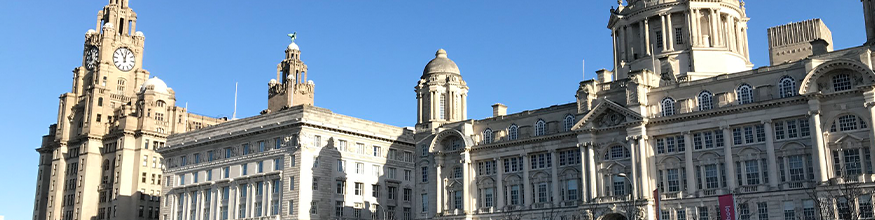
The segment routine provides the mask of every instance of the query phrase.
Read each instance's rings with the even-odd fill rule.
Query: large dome
[[[168,88],[165,82],[157,77],[153,77],[145,81],[141,87],[140,86],[140,91],[141,93],[146,91],[147,90],[153,90],[153,91],[162,93],[169,94]]]
[[[424,77],[430,74],[443,73],[450,73],[460,75],[460,71],[455,62],[447,58],[447,52],[443,49],[439,49],[434,56],[437,56],[428,63],[423,71],[423,77]]]

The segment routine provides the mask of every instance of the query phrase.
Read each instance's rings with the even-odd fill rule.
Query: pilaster
[[[774,143],[774,138],[773,125],[771,120],[761,121],[765,128],[766,141],[767,155],[768,170],[769,180],[769,186],[773,189],[777,189],[778,185],[778,172],[777,168],[776,155]]]

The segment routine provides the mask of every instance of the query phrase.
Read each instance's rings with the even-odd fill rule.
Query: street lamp
[[[630,186],[633,186],[631,179],[624,173],[619,173],[615,176],[623,177]],[[633,187],[630,187],[629,193],[628,194],[630,198],[631,199],[635,199],[633,198],[634,196],[633,191],[634,191]]]

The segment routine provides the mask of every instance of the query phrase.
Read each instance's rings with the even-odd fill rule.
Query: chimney
[[[818,55],[827,53],[831,51],[829,47],[830,43],[823,39],[817,39],[815,40],[810,42],[812,49],[812,55]]]
[[[497,104],[492,105],[493,111],[493,117],[502,116],[503,116],[507,114],[507,106],[503,104],[499,103],[495,103]]]
[[[612,80],[612,72],[604,69],[599,69],[601,70],[596,71],[598,79],[598,82],[601,83],[611,82]]]

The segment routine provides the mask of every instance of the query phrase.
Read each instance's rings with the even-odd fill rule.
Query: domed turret
[[[148,90],[150,90],[161,93],[170,94],[169,89],[164,81],[156,77],[154,77],[145,81],[141,87],[140,88],[140,93],[142,93]]]
[[[460,75],[460,71],[458,67],[455,62],[449,59],[445,50],[440,48],[436,53],[434,58],[428,63],[423,71],[423,75],[422,78],[424,78],[428,75],[432,74],[445,73],[449,73],[453,74]]]
[[[298,45],[295,43],[293,42],[289,44],[287,48],[289,50],[300,50]]]

